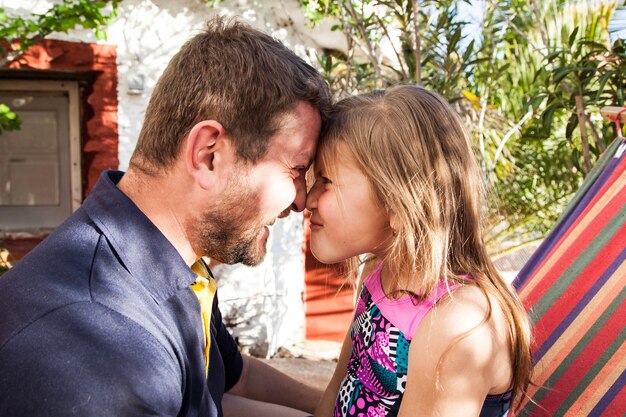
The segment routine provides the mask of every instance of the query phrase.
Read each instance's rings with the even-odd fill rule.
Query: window
[[[30,231],[55,228],[79,206],[81,201],[80,146],[78,120],[78,85],[74,82],[10,81],[2,80],[0,84],[0,102],[9,105],[22,119],[21,130],[0,133],[0,232]]]

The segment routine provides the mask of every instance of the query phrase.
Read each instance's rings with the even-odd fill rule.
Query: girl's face
[[[339,144],[336,151],[332,153],[335,160],[333,167],[324,166],[324,161],[318,156],[315,162],[315,182],[307,197],[306,208],[311,211],[310,225],[311,233],[311,250],[314,256],[323,263],[333,264],[361,254],[372,253],[380,257],[384,254],[386,247],[391,240],[392,233],[389,224],[389,216],[384,208],[380,207],[365,175],[360,171],[350,153],[343,144]]]

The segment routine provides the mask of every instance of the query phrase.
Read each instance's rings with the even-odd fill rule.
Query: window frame
[[[68,98],[68,136],[69,150],[70,208],[72,213],[80,207],[83,199],[82,192],[81,148],[80,129],[80,100],[79,85],[77,81],[65,80],[60,81],[46,80],[2,79],[0,82],[0,91],[31,91],[35,92],[39,91],[44,92],[49,91],[66,93]],[[27,231],[21,228],[17,229],[10,229],[0,226],[0,235],[4,235]],[[49,227],[35,224],[27,230],[50,230]],[[46,206],[33,206],[32,209],[39,209]]]

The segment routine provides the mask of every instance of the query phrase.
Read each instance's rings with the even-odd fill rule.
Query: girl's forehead
[[[326,141],[318,148],[315,163],[316,165],[327,168],[331,166],[336,166],[350,164],[354,164],[354,156],[346,144],[341,139],[334,139],[331,141]]]

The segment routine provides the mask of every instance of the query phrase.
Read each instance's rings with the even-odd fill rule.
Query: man
[[[253,358],[243,357],[224,326],[214,293],[215,284],[201,258],[207,256],[226,263],[260,264],[265,254],[270,225],[281,215],[304,209],[306,193],[304,174],[314,155],[322,117],[330,102],[327,86],[319,74],[276,40],[245,25],[213,19],[205,31],[187,42],[166,68],[153,93],[128,172],[105,172],[81,208],[0,280],[0,415],[5,416],[158,416],[222,416],[221,400],[224,392],[312,412],[321,393],[302,385]]]

